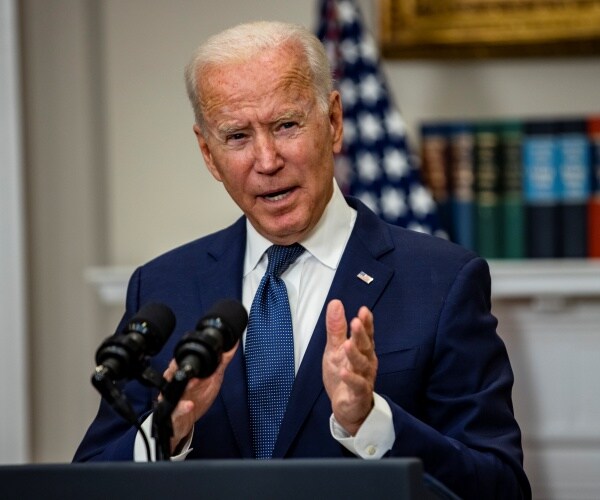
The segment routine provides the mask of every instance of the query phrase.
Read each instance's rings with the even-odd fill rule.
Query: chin
[[[280,244],[287,245],[295,243],[302,239],[306,233],[305,226],[303,225],[280,225],[276,227],[265,228],[265,231],[264,235],[270,240]]]

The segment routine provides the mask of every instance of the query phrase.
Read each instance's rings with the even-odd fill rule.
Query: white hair
[[[329,97],[333,87],[332,75],[326,52],[324,47],[317,37],[304,27],[296,24],[273,21],[258,21],[235,26],[211,37],[196,50],[191,60],[185,69],[185,79],[188,95],[193,108],[196,122],[202,128],[204,123],[203,111],[201,105],[202,97],[199,93],[198,79],[209,66],[249,60],[258,53],[287,44],[296,44],[301,48],[310,69],[313,88],[317,102],[323,112],[327,112],[329,104]]]

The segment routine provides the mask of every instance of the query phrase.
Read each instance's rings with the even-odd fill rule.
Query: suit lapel
[[[393,247],[387,226],[363,205],[349,198],[348,203],[358,210],[358,214],[355,226],[337,270],[325,303],[298,372],[274,450],[273,457],[284,457],[319,396],[324,390],[322,379],[322,357],[326,343],[325,315],[326,305],[331,299],[338,298],[343,302],[348,322],[356,315],[360,307],[364,305],[372,309],[385,289],[394,272],[392,268],[384,264],[379,260],[382,255],[390,251]],[[373,278],[369,284],[357,276],[362,272]]]
[[[204,310],[207,310],[220,300],[230,298],[241,300],[242,291],[243,268],[246,237],[245,218],[241,218],[232,226],[218,236],[208,250],[207,261],[198,278]],[[233,432],[243,457],[252,457],[251,447],[245,378],[242,349],[240,344],[225,373],[220,395],[222,401]]]
[[[241,218],[233,225],[215,236],[206,253],[195,265],[198,273],[197,279],[203,310],[207,311],[219,300],[232,298],[241,300],[242,292],[242,278],[246,236],[245,227],[245,218]]]

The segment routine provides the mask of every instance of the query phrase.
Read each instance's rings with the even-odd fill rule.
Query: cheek
[[[319,183],[325,178],[326,178],[333,174],[329,167],[332,161],[333,152],[330,147],[328,147],[321,142],[316,141],[307,148],[307,152],[305,152],[305,163],[309,165],[310,175],[314,182]]]
[[[245,155],[237,154],[222,154],[213,156],[214,163],[211,171],[214,177],[225,184],[229,189],[238,190],[242,189],[248,170],[248,162]]]
[[[310,147],[311,153],[313,157],[317,157],[321,162],[326,161],[333,155],[333,142],[329,128],[325,127],[320,127],[319,131],[315,134],[313,136]]]
[[[245,187],[247,183],[244,174],[240,171],[235,170],[237,169],[230,169],[223,173],[222,177],[223,179],[223,183],[227,189],[232,195],[237,194],[238,196],[245,191]]]

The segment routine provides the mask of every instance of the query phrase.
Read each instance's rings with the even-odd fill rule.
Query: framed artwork
[[[478,58],[508,57],[584,55],[600,55],[600,0],[379,0],[380,40],[382,53],[386,58],[411,59]]]

